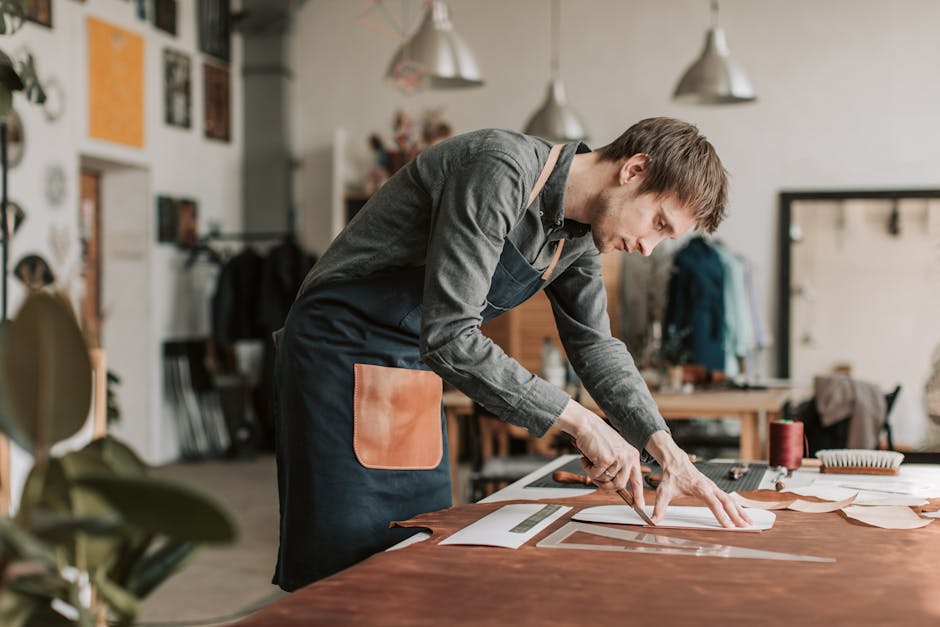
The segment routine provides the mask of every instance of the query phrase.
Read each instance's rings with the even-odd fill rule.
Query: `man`
[[[672,439],[624,344],[611,337],[599,254],[615,250],[648,255],[663,238],[680,236],[694,226],[710,233],[724,217],[727,176],[712,146],[690,124],[667,118],[642,120],[609,145],[593,153],[582,143],[554,146],[541,139],[503,130],[482,130],[455,137],[426,150],[390,179],[349,224],[310,272],[287,319],[279,344],[276,371],[279,392],[278,473],[281,511],[280,548],[274,582],[289,591],[341,569],[406,537],[412,531],[388,528],[388,522],[451,506],[448,456],[437,374],[498,416],[541,437],[554,424],[571,436],[585,457],[588,474],[601,489],[630,488],[639,504],[644,505],[639,451],[644,449],[663,465],[653,518],[662,521],[667,503],[679,494],[702,497],[723,526],[748,525],[748,519],[729,497],[696,470]],[[528,372],[481,333],[479,325],[520,303],[542,288],[547,292],[564,346],[575,370],[616,430],[556,387]]]

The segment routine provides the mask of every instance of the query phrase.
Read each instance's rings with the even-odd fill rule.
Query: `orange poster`
[[[143,148],[144,139],[143,38],[134,32],[122,29],[106,22],[88,17],[88,38],[89,132],[90,137]]]

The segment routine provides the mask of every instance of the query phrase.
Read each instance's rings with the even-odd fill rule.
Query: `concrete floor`
[[[271,602],[285,593],[270,583],[276,558],[278,509],[274,455],[263,455],[251,460],[201,462],[169,465],[155,470],[154,476],[183,482],[210,494],[223,504],[236,520],[240,533],[238,541],[230,546],[201,548],[181,570],[166,581],[145,600],[138,620],[142,625],[183,621],[196,623],[201,626],[220,625],[233,621],[239,615]]]
[[[181,482],[212,495],[225,506],[237,522],[240,532],[239,540],[231,546],[201,548],[181,570],[166,581],[145,600],[138,621],[143,627],[207,627],[226,624],[286,594],[270,583],[275,563],[277,543],[278,504],[275,461],[273,455],[261,455],[252,460],[212,461],[169,465],[153,470],[155,476]],[[458,486],[467,485],[469,470],[468,464],[461,464],[458,471]]]

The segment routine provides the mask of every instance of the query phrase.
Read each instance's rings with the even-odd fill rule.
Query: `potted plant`
[[[134,621],[141,600],[176,570],[200,543],[226,543],[235,540],[236,528],[228,514],[211,499],[181,484],[150,477],[148,468],[130,448],[112,436],[96,439],[81,449],[52,455],[51,446],[77,433],[88,419],[91,400],[91,367],[86,346],[71,308],[63,297],[38,290],[29,294],[14,321],[0,324],[0,430],[34,456],[34,464],[28,476],[16,516],[0,518],[0,624],[9,627],[75,625],[98,627],[108,624],[129,625]]]

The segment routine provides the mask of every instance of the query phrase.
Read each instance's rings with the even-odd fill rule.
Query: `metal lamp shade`
[[[525,126],[525,133],[556,141],[572,141],[585,139],[587,135],[579,115],[568,105],[565,90],[561,80],[556,78],[549,83],[546,99],[540,108],[534,113]]]
[[[445,88],[475,87],[483,84],[475,57],[463,40],[454,30],[449,17],[447,6],[441,0],[434,0],[428,8],[418,29],[412,37],[404,42],[395,53],[387,69],[386,76],[394,80],[405,74],[411,73],[417,77],[417,87]]]
[[[754,89],[743,69],[730,58],[724,31],[719,27],[714,27],[707,32],[703,51],[699,58],[688,68],[680,80],[673,94],[674,100],[697,104],[729,104],[749,102],[756,100]]]

